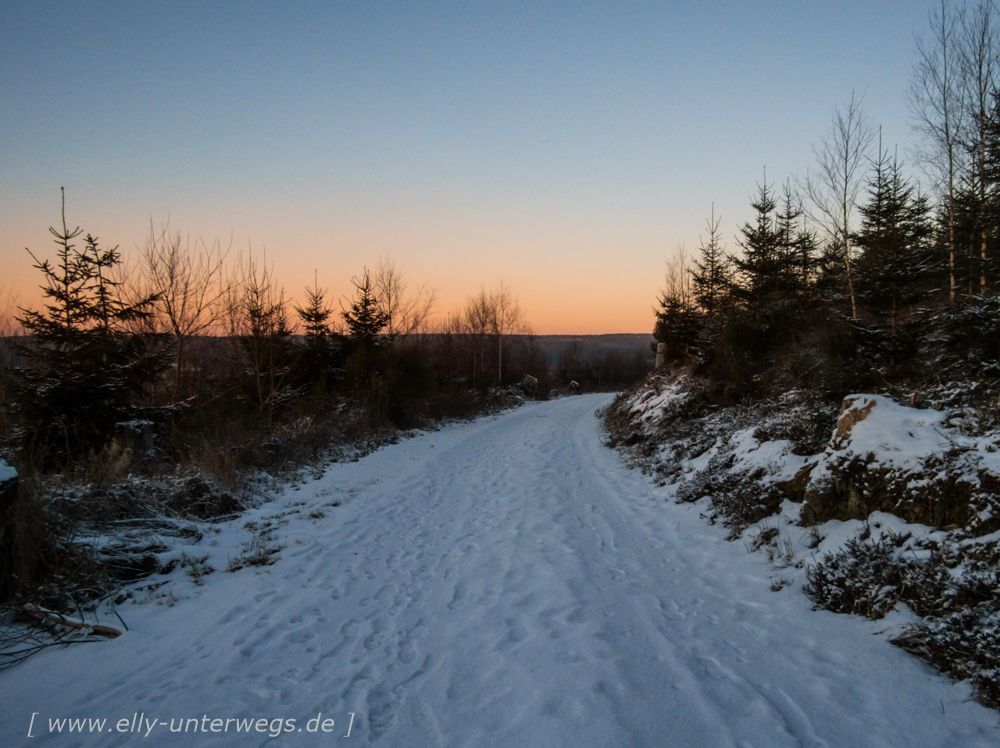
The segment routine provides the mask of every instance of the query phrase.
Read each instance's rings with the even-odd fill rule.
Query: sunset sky
[[[427,281],[437,289],[439,316],[463,305],[468,296],[503,279],[518,295],[537,334],[649,332],[667,257],[681,244],[694,253],[714,202],[730,250],[766,166],[768,182],[803,174],[813,163],[812,147],[828,132],[832,110],[858,92],[889,149],[898,145],[905,160],[913,140],[904,97],[914,57],[914,33],[924,33],[933,0],[591,3],[295,2],[61,2],[5,0],[0,14],[0,286],[17,289],[22,305],[36,305],[39,276],[24,248],[51,258],[54,247],[47,229],[59,221],[61,185],[67,189],[67,221],[130,253],[145,241],[151,222],[209,242],[219,237],[236,251],[263,253],[291,297],[318,278],[334,300],[349,294],[349,278],[387,254],[416,283]]]

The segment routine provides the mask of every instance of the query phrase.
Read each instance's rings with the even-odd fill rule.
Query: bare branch
[[[843,255],[853,317],[857,317],[857,307],[853,284],[851,243],[852,219],[858,196],[863,185],[864,169],[876,132],[863,108],[863,97],[857,98],[853,92],[850,101],[845,105],[834,110],[830,132],[814,150],[817,162],[816,169],[807,174],[804,190],[811,203],[806,212],[826,233],[830,242],[839,247]]]
[[[175,341],[175,350],[173,395],[177,398],[184,376],[185,352],[188,341],[215,328],[225,315],[226,307],[224,300],[233,287],[233,279],[226,276],[223,266],[232,246],[224,248],[218,239],[210,246],[200,239],[192,245],[190,239],[184,240],[179,232],[170,232],[165,224],[157,234],[151,223],[149,236],[140,251],[139,273],[126,273],[126,277],[145,285],[145,290],[158,295],[156,326],[172,334]]]
[[[387,316],[388,320],[385,331],[391,341],[401,341],[425,327],[436,303],[436,292],[426,282],[418,286],[412,291],[409,290],[409,283],[402,271],[398,269],[389,256],[380,258],[372,279],[376,295],[382,310]]]
[[[923,143],[914,154],[935,187],[947,199],[950,282],[949,300],[954,304],[956,289],[955,262],[955,191],[959,173],[964,170],[963,153],[960,147],[961,119],[968,110],[966,100],[969,88],[962,84],[962,58],[959,51],[962,15],[951,10],[948,0],[940,0],[940,5],[929,13],[930,38],[916,37],[917,61],[914,66],[908,94],[908,101],[914,127],[923,137]]]

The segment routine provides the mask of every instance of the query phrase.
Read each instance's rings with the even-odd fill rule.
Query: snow
[[[683,405],[690,397],[683,380],[660,380],[658,386],[662,391],[644,390],[638,398],[632,403],[632,410],[641,414],[641,418],[646,421],[653,420],[661,417],[662,413],[672,407]]]
[[[852,401],[847,411],[862,411],[871,407],[870,415],[853,426],[843,449],[846,453],[862,456],[877,454],[880,464],[903,471],[917,470],[929,457],[945,452],[959,441],[964,443],[973,441],[956,435],[946,436],[946,414],[932,409],[917,409],[902,405],[885,396],[865,394],[848,396],[844,401]]]
[[[996,452],[999,434],[991,431],[986,438],[975,438],[962,434],[946,412],[908,407],[881,395],[862,394],[845,397],[846,410],[841,416],[841,423],[848,423],[853,411],[864,417],[845,434],[838,428],[823,454],[809,460],[816,465],[809,477],[808,491],[823,493],[839,469],[856,461],[890,473],[905,487],[898,499],[904,501],[952,480],[982,494],[980,501],[992,503],[992,497],[984,482],[984,476],[1000,477],[1000,455]],[[988,513],[980,515],[983,522],[988,518]]]
[[[10,466],[0,457],[0,484],[16,478],[18,474],[15,468]]]
[[[771,482],[792,479],[810,461],[808,457],[792,454],[793,445],[787,440],[772,440],[761,442],[754,437],[755,428],[741,429],[734,433],[730,442],[735,460],[732,471],[750,474],[762,469]]]
[[[901,405],[884,396],[867,394],[847,396],[844,401],[850,404],[841,416],[842,420],[853,411],[859,411],[865,416],[843,436],[835,435],[810,477],[810,488],[818,487],[831,480],[832,463],[844,464],[856,459],[905,474],[918,472],[928,460],[946,453],[953,446],[958,446],[958,441],[975,443],[955,433],[947,435],[946,414],[932,409],[917,409]],[[919,481],[913,481],[912,488],[919,488]]]
[[[772,592],[773,568],[700,517],[705,503],[675,504],[671,491],[622,466],[615,452],[603,446],[595,411],[609,396],[562,398],[413,438],[352,463],[332,465],[321,477],[285,489],[277,498],[182,550],[216,569],[200,587],[183,566],[118,611],[130,629],[118,639],[45,652],[0,675],[0,745],[114,746],[138,743],[143,732],[131,732],[141,714],[156,745],[247,746],[267,743],[275,719],[284,745],[354,744],[396,746],[768,746],[996,746],[1000,737],[996,714],[969,699],[969,690],[885,641],[885,624],[814,610],[795,586]],[[101,735],[51,734],[49,720],[82,717],[109,720]],[[223,572],[255,540],[278,550],[273,565]],[[264,732],[237,733],[234,719],[268,719]],[[197,719],[198,735],[170,733],[170,721]],[[318,714],[335,721],[328,736],[309,730]],[[212,718],[228,729],[211,732]]]

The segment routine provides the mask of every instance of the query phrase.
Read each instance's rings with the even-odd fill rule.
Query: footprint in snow
[[[521,626],[517,620],[512,618],[508,618],[504,620],[508,628],[505,638],[496,646],[494,650],[499,652],[504,651],[516,646],[526,639],[529,635],[527,630]]]
[[[677,602],[672,600],[668,602],[658,600],[661,613],[666,620],[672,622],[676,622],[685,620],[687,616]]]
[[[719,661],[714,658],[707,656],[701,656],[696,659],[706,675],[713,680],[726,681],[730,681],[734,680],[734,675],[724,668]]]
[[[464,582],[459,582],[453,590],[453,596],[451,601],[447,606],[451,611],[462,605],[467,594],[467,589]]]

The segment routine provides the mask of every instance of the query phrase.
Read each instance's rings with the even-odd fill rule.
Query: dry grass
[[[74,522],[53,506],[31,481],[20,481],[18,499],[7,509],[0,525],[0,590],[3,602],[12,603],[34,602],[45,608],[62,611],[73,611],[107,593],[107,576],[92,550],[76,542],[76,527]]]

